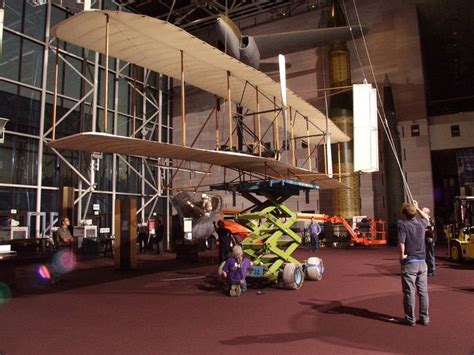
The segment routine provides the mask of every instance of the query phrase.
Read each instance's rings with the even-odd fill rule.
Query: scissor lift
[[[319,189],[316,185],[290,180],[264,180],[266,181],[216,185],[211,188],[216,189],[223,189],[238,192],[254,205],[235,216],[235,220],[249,229],[252,233],[242,241],[243,251],[251,258],[253,265],[249,278],[262,278],[267,281],[276,282],[282,281],[286,288],[299,289],[303,283],[305,270],[307,277],[314,279],[321,279],[322,265],[319,258],[311,258],[305,265],[291,255],[300,245],[303,239],[291,229],[297,220],[297,215],[283,203],[290,197],[299,194],[301,190]],[[308,273],[307,268],[316,268]],[[260,196],[265,199],[261,201]]]

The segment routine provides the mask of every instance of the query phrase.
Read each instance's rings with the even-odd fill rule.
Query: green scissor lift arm
[[[300,190],[317,189],[315,185],[289,180],[266,180],[261,182],[249,183],[226,184],[212,187],[215,189],[226,189],[237,191],[254,205],[235,217],[235,220],[251,230],[251,234],[242,243],[243,250],[251,259],[254,265],[263,266],[265,271],[264,278],[273,281],[277,281],[285,263],[292,263],[302,267],[302,263],[290,255],[301,245],[302,238],[291,229],[297,220],[297,215],[283,203],[293,195],[298,195]],[[266,200],[261,200],[256,196],[262,196]]]

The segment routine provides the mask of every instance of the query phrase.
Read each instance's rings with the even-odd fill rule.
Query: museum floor
[[[37,281],[33,264],[17,268],[17,285],[13,298],[0,300],[0,355],[27,354],[242,354],[370,354],[393,353],[416,354],[472,354],[474,350],[474,263],[455,264],[448,261],[443,248],[437,248],[437,276],[429,278],[431,324],[427,327],[422,326],[410,327],[397,324],[396,320],[403,315],[397,249],[388,247],[369,249],[321,249],[318,255],[324,259],[326,272],[322,281],[306,281],[300,290],[292,291],[276,288],[254,289],[238,298],[224,296],[216,279],[216,251],[202,253],[198,264],[177,263],[171,253],[164,255],[139,255],[139,270],[132,272],[114,271],[112,258],[101,258],[79,261],[74,270],[65,276],[65,280],[53,285]],[[302,248],[295,255],[302,261],[310,255],[310,250]]]

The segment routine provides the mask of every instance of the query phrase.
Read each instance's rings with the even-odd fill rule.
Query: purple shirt
[[[238,281],[245,280],[247,275],[247,271],[251,265],[249,258],[243,257],[242,263],[239,267],[235,258],[231,257],[224,263],[223,271],[227,273],[227,279],[231,281]]]

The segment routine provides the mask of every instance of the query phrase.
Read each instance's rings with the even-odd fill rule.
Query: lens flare
[[[52,279],[51,278],[51,274],[47,266],[43,265],[39,265],[36,270],[36,272],[40,279],[44,281]]]
[[[4,283],[0,282],[0,305],[5,303],[9,301],[11,299],[12,295],[11,291],[8,285]]]
[[[75,268],[76,264],[76,258],[73,252],[68,250],[69,251],[61,251],[57,253],[54,257],[54,262],[53,260],[55,270],[56,270],[60,273],[66,273],[71,271]]]

